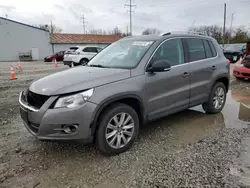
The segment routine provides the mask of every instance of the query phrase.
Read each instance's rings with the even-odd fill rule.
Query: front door
[[[171,65],[171,69],[169,71],[152,73],[146,72],[146,92],[148,104],[148,116],[149,120],[164,116],[175,112],[184,109],[188,108],[189,104],[189,96],[190,92],[189,79],[189,64],[184,62],[184,55],[183,44],[181,39],[169,39],[159,46],[159,47],[154,54],[148,66],[154,61],[162,59],[168,60]]]

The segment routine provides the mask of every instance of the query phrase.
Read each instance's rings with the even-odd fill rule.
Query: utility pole
[[[132,11],[132,8],[137,6],[132,4],[132,0],[129,0],[129,4],[125,4],[125,7],[129,7],[129,10],[128,11],[130,15],[130,34],[132,37],[132,13],[135,11]]]
[[[222,39],[223,43],[223,47],[224,47],[225,41],[225,36],[226,22],[226,2],[224,5],[224,19],[223,32],[223,38]]]
[[[83,30],[83,34],[86,34],[86,22],[87,24],[86,19],[84,15],[83,13],[83,15],[80,19],[82,20],[80,21],[82,24],[83,29],[82,27]]]
[[[228,38],[228,45],[230,42],[230,38],[232,34],[232,25],[234,17],[234,13],[232,13],[231,21],[230,28],[230,34]]]
[[[50,31],[53,35],[54,30],[53,32],[53,28],[52,19],[51,21],[51,25],[50,28],[51,26],[51,31]]]

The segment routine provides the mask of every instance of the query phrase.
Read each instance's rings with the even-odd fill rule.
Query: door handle
[[[212,66],[212,70],[216,70],[216,66]]]
[[[189,73],[188,72],[184,72],[182,76],[185,77],[189,76]]]

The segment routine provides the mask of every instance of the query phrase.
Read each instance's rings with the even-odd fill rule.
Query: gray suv
[[[208,113],[219,113],[224,106],[229,85],[229,64],[216,40],[208,36],[192,33],[180,34],[166,33],[159,36],[146,36],[126,37],[110,45],[98,54],[85,67],[77,67],[56,73],[34,81],[27,90],[20,94],[19,99],[21,116],[27,129],[40,140],[80,140],[86,143],[94,143],[104,154],[116,154],[126,151],[134,142],[138,136],[139,126],[149,121],[153,120],[202,104],[204,110]]]

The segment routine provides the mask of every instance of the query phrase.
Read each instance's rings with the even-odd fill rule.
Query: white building
[[[18,61],[20,55],[26,55],[26,57],[30,55],[33,60],[37,60],[42,59],[47,55],[52,53],[52,47],[50,43],[50,35],[48,31],[26,24],[12,20],[6,18],[0,17],[0,61]]]
[[[122,38],[121,36],[115,35],[105,35],[83,34],[76,34],[58,33],[50,34],[49,31],[23,23],[5,18],[0,17],[0,61],[18,61],[22,57],[26,56],[26,60],[43,60],[47,56],[55,53],[60,51],[64,51],[69,49],[69,47],[76,46],[84,46],[84,45],[100,47],[104,47]]]

